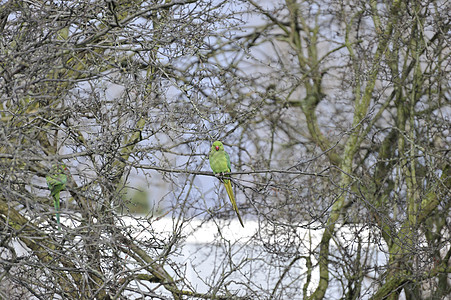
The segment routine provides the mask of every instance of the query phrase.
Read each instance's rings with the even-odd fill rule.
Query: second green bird
[[[46,178],[47,184],[50,190],[52,198],[53,198],[56,215],[58,230],[61,230],[60,219],[60,192],[66,188],[67,178],[66,171],[67,173],[67,167],[63,164],[54,165],[51,171],[51,174],[47,175]]]
[[[215,174],[225,174],[231,172],[230,158],[227,152],[225,152],[223,144],[219,141],[215,141],[212,146],[209,155],[209,160],[211,168]],[[228,195],[234,209],[242,226],[245,227],[239,213],[237,205],[235,201],[231,184],[231,181],[227,179],[223,179],[224,184]]]

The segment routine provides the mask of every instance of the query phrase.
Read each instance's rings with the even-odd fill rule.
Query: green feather
[[[209,155],[209,160],[211,168],[215,174],[223,174],[231,172],[230,158],[227,152],[225,152],[223,144],[219,141],[215,141],[212,146]],[[227,193],[232,204],[232,206],[235,211],[242,226],[244,227],[244,225],[238,210],[238,208],[234,197],[230,179],[224,179],[223,182],[225,186]]]
[[[66,166],[62,164],[63,165],[57,165],[52,168],[52,174],[47,175],[46,178],[47,184],[51,193],[54,203],[56,214],[58,229],[61,230],[60,219],[60,192],[66,188],[67,178],[65,171],[67,170]]]

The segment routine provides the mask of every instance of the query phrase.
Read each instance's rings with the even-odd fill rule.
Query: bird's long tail
[[[242,226],[243,228],[244,226],[244,225],[240,215],[238,209],[233,193],[231,182],[230,180],[224,180],[224,183],[227,193],[232,204],[233,208],[235,211]]]
[[[54,201],[54,205],[56,212],[56,217],[58,228],[58,230],[61,230],[60,219],[60,212],[59,214],[60,209],[59,192],[54,195],[53,194]]]

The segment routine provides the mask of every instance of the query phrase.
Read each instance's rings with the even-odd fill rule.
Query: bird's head
[[[58,163],[54,165],[53,165],[51,170],[53,174],[63,174],[68,172],[68,168],[67,167],[64,163]]]
[[[211,149],[213,152],[214,150],[217,151],[222,150],[222,151],[224,150],[224,146],[223,146],[222,142],[218,141],[215,141],[212,146]]]

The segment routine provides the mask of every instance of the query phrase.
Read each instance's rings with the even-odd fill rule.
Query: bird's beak
[[[215,146],[216,151],[220,150],[219,149],[219,146]]]

